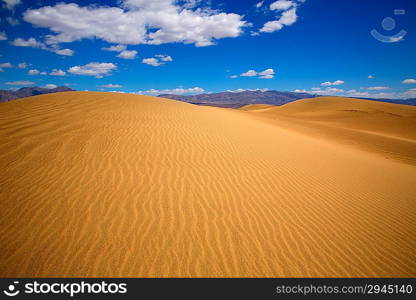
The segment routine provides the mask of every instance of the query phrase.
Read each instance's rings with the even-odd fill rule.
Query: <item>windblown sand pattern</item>
[[[303,100],[278,108],[263,106],[246,111],[197,106],[175,101],[137,95],[85,92],[68,92],[33,97],[0,104],[0,205],[0,276],[97,277],[281,277],[416,276],[416,163],[415,108],[365,101],[365,110],[359,100],[312,99],[317,106]]]

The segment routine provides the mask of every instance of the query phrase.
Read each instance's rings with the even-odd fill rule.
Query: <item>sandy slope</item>
[[[313,128],[312,135],[292,112],[261,114],[259,110],[245,111],[198,106],[164,99],[122,94],[82,92],[69,92],[17,100],[0,105],[0,202],[0,276],[149,276],[153,277],[186,276],[416,276],[416,168],[411,159],[387,159],[380,154],[380,147],[361,149],[333,139],[327,128],[342,128],[342,124]],[[393,142],[414,140],[412,133],[407,133],[398,125],[397,130],[383,133]],[[400,106],[404,114],[413,114],[412,109]]]

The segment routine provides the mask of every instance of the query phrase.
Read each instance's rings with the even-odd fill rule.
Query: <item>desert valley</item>
[[[416,162],[416,106],[411,106],[339,97],[320,97],[295,101],[281,106],[254,104],[235,109],[195,105],[163,98],[117,93],[70,91],[19,99],[0,104],[0,164],[2,171],[0,178],[0,276],[5,277],[412,277],[416,276]]]

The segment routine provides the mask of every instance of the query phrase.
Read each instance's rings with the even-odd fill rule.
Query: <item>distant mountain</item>
[[[320,97],[322,95],[304,93],[273,91],[274,90],[266,91],[255,90],[257,91],[229,92],[214,93],[208,94],[192,95],[184,96],[186,95],[162,94],[157,97],[159,97],[182,101],[193,104],[213,106],[221,107],[238,108],[248,104],[258,104],[283,105],[296,100],[308,98]],[[359,98],[366,100],[371,100],[383,102],[411,105],[416,106],[416,99],[381,99]]]
[[[24,87],[19,89],[15,91],[9,90],[0,90],[0,102],[5,102],[16,99],[21,98],[27,97],[44,94],[60,92],[73,91],[75,90],[69,88],[65,86],[61,86],[56,88],[51,89],[38,87]]]
[[[192,95],[188,96],[169,94],[162,94],[157,97],[159,97],[183,101],[189,103],[201,105],[236,108],[249,104],[259,104],[282,105],[299,99],[316,97],[318,95],[314,95],[306,93],[285,92],[275,91],[262,91],[258,90],[256,91],[230,92],[213,93],[209,94]]]

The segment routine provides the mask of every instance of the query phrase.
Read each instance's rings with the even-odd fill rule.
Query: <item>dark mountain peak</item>
[[[5,102],[16,99],[21,98],[39,95],[43,94],[54,93],[59,92],[74,91],[73,89],[69,88],[66,86],[61,86],[54,88],[50,89],[48,88],[38,87],[34,86],[36,87],[23,87],[15,91],[9,90],[0,90],[0,102]]]
[[[299,93],[282,91],[267,90],[269,91],[255,90],[248,90],[244,91],[239,91],[235,92],[229,91],[217,93],[213,93],[187,96],[183,95],[165,94],[158,95],[160,97],[167,98],[195,104],[237,108],[249,104],[259,104],[282,105],[299,99],[316,97],[316,95],[305,93]]]

